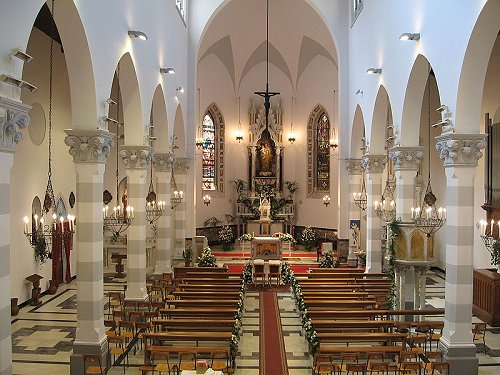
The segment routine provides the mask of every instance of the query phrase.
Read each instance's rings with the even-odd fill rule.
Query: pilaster
[[[447,205],[448,217],[446,225],[447,234],[446,255],[445,310],[445,321],[440,346],[444,351],[446,360],[450,362],[450,372],[457,375],[476,374],[478,370],[478,361],[471,331],[472,317],[473,276],[474,196],[474,186],[475,172],[478,160],[482,157],[482,149],[486,147],[485,134],[460,134],[448,133],[436,137],[436,147],[444,164],[447,181]]]

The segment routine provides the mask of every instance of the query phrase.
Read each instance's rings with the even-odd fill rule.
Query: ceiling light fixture
[[[404,41],[418,41],[420,38],[420,33],[404,33],[400,35],[399,40]]]
[[[143,40],[147,40],[148,38],[146,34],[144,32],[135,30],[131,30],[129,31],[128,32],[128,36],[131,38],[137,38]]]
[[[288,141],[292,144],[295,142],[296,138],[295,131],[294,133],[293,126],[294,107],[294,97],[292,97],[291,100],[291,108],[292,106],[291,116],[290,131],[288,137]]]
[[[183,88],[180,86],[179,85],[176,89],[177,92],[184,93],[184,88]]]
[[[382,73],[382,69],[378,68],[370,68],[366,70],[366,74],[370,75],[373,74],[380,74]]]
[[[238,142],[239,144],[243,139],[243,133],[241,129],[240,112],[240,95],[238,98],[238,128],[236,134],[236,139]]]
[[[6,74],[1,74],[0,77],[0,81],[12,86],[29,90],[29,91],[34,93],[37,89],[37,87],[27,82],[17,78],[11,76]]]
[[[160,68],[160,73],[165,74],[175,74],[175,69],[173,67],[169,67],[167,68]]]

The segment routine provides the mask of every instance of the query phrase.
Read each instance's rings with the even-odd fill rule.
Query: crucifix
[[[266,24],[266,54],[267,52],[266,61],[266,91],[262,91],[254,92],[254,94],[258,95],[264,98],[264,102],[266,125],[266,131],[268,128],[268,124],[269,124],[268,120],[270,105],[270,99],[272,96],[279,95],[279,92],[270,92],[269,89],[269,0],[267,0]]]

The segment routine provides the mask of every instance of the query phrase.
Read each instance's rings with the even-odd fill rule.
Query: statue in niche
[[[256,177],[274,177],[276,174],[276,152],[274,144],[272,140],[268,131],[264,130],[262,134],[261,138],[257,143]]]

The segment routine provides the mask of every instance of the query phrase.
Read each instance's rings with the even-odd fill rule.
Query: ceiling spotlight
[[[101,116],[100,119],[104,122],[108,123],[109,124],[118,124],[118,121],[109,117],[105,116]]]
[[[179,85],[176,89],[177,92],[184,93],[184,89],[180,86]]]
[[[169,67],[167,68],[160,68],[160,73],[167,74],[175,74],[175,69],[173,67]]]
[[[109,98],[104,102],[107,104],[111,106],[113,106],[117,104],[113,99]]]
[[[147,40],[148,38],[146,34],[144,32],[140,31],[128,31],[128,36],[131,38],[138,38],[142,40]]]
[[[33,57],[29,55],[20,49],[20,48],[17,47],[11,50],[11,55],[25,62],[25,63],[29,63],[33,58]]]
[[[420,38],[420,34],[418,33],[404,33],[400,35],[399,39],[402,41],[418,41]]]
[[[22,88],[26,89],[33,93],[37,91],[37,87],[25,81],[22,81],[21,89]]]
[[[382,73],[382,69],[378,68],[370,68],[366,70],[366,74],[370,75],[371,74],[380,74]]]
[[[35,92],[37,89],[37,87],[27,82],[17,78],[11,76],[9,75],[4,74],[0,75],[0,81],[15,87],[22,88],[29,90],[31,92]]]

